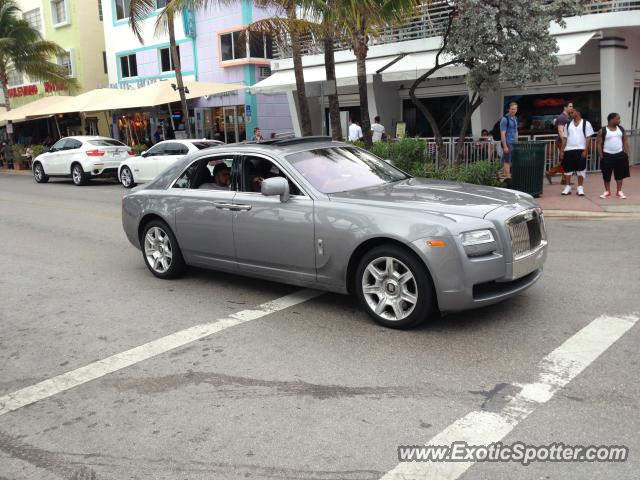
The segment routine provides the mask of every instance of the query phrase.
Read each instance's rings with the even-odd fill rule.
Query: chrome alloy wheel
[[[133,180],[131,172],[128,167],[124,167],[121,171],[120,177],[122,185],[128,189],[131,185]]]
[[[160,227],[154,226],[147,231],[144,241],[144,246],[145,256],[150,267],[157,273],[164,273],[170,268],[173,255],[170,239],[167,233]]]
[[[39,163],[35,166],[34,171],[34,175],[37,182],[41,182],[43,178],[44,174],[42,166]]]
[[[415,308],[418,300],[418,293],[417,284],[413,274],[404,263],[395,258],[386,256],[377,258],[370,262],[364,271],[362,278],[362,291],[367,304],[375,314],[387,320],[394,321],[402,320],[411,314]]]
[[[83,171],[80,166],[77,165],[73,168],[72,172],[72,176],[73,182],[77,185],[78,185],[82,184],[83,180]]]

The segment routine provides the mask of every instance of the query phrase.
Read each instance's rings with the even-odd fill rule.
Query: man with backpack
[[[573,112],[573,102],[569,101],[564,103],[563,112],[555,119],[555,126],[557,130],[556,147],[560,153],[562,150],[563,139],[566,135],[565,129],[567,124],[571,121],[571,116]],[[564,175],[564,171],[561,160],[545,173],[545,175],[550,185],[552,184],[552,177],[559,173],[562,177],[561,184],[565,184],[566,177]]]
[[[564,172],[566,183],[561,195],[569,195],[573,192],[570,182],[574,172],[578,177],[577,196],[584,196],[584,181],[586,177],[587,160],[590,147],[590,138],[594,133],[592,126],[586,119],[583,119],[580,110],[574,109],[572,117],[574,119],[566,125],[566,136],[563,138],[562,149],[560,156],[565,173]]]
[[[628,139],[625,135],[625,130],[620,124],[620,115],[616,113],[610,113],[607,118],[608,124],[599,131],[597,139],[597,147],[600,160],[605,190],[600,198],[606,199],[611,197],[610,185],[612,173],[614,174],[617,188],[616,197],[622,199],[626,198],[622,190],[622,186],[624,178],[628,178],[630,174],[628,153],[629,149]]]
[[[511,174],[511,167],[513,150],[518,138],[518,120],[516,116],[518,109],[518,104],[515,102],[510,102],[508,113],[501,119],[500,124],[501,143],[503,152],[503,178],[510,178]]]

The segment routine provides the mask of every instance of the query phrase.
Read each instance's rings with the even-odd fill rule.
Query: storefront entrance
[[[234,143],[246,140],[246,123],[244,105],[231,106],[208,108],[199,108],[195,109],[196,115],[196,136],[199,138],[204,138],[216,140],[228,143]]]

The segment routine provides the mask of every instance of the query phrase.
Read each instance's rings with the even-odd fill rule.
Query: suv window
[[[64,138],[59,140],[50,148],[50,151],[59,151],[63,149],[65,144],[67,140],[68,139]]]
[[[244,157],[242,165],[242,191],[247,192],[259,193],[262,179],[265,179],[279,176],[287,179],[289,183],[290,195],[304,195],[300,190],[277,165],[269,160],[259,157]]]
[[[96,140],[91,140],[87,142],[89,144],[93,146],[117,146],[122,147],[127,146],[122,143],[122,142],[112,139],[100,139]]]
[[[64,149],[67,150],[77,149],[82,147],[82,142],[78,140],[74,139],[67,139],[66,143],[65,144]]]
[[[187,146],[179,143],[168,143],[164,145],[164,155],[184,155],[188,154],[189,150]]]
[[[146,156],[160,156],[164,155],[164,144],[156,144],[148,150]]]

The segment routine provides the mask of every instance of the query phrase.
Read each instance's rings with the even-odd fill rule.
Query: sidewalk
[[[615,197],[615,181],[612,177],[612,197],[606,200],[599,198],[604,189],[601,172],[595,172],[588,174],[585,183],[585,196],[581,197],[576,195],[577,179],[573,176],[573,191],[571,195],[562,196],[561,192],[563,188],[560,184],[560,176],[553,177],[553,185],[549,185],[545,177],[543,193],[538,199],[547,216],[585,216],[598,217],[611,216],[611,214],[640,215],[640,165],[631,167],[631,177],[624,180],[623,190],[627,198],[623,200]]]
[[[31,176],[33,171],[29,170],[18,170],[8,169],[5,167],[0,167],[0,173],[7,174],[20,175],[24,175]]]

